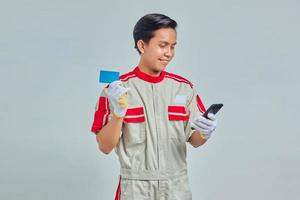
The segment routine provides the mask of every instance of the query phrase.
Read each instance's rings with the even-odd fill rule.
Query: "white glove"
[[[126,95],[130,88],[126,88],[122,86],[122,82],[118,80],[119,81],[115,81],[109,84],[109,86],[107,89],[107,94],[108,98],[112,105],[114,114],[118,117],[124,117],[126,113],[128,104],[127,103]]]
[[[209,139],[212,133],[216,128],[217,124],[217,119],[216,119],[214,114],[213,113],[209,113],[208,116],[209,119],[206,118],[201,115],[195,120],[196,121],[191,122],[191,128],[196,130],[200,132],[201,137],[207,140],[208,139]]]

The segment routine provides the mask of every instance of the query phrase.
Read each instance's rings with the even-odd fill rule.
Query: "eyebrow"
[[[164,41],[160,41],[158,42],[162,43],[171,44],[168,42]],[[171,45],[176,45],[178,43],[176,42]]]

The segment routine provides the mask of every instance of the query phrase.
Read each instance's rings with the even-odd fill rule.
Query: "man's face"
[[[142,52],[141,57],[143,61],[143,67],[147,67],[146,68],[154,73],[157,73],[163,71],[169,62],[171,61],[175,54],[176,36],[176,32],[174,29],[170,28],[162,28],[155,31],[153,36],[148,43],[144,43],[144,52]]]

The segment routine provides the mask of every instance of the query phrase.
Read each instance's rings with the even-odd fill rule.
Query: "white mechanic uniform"
[[[127,97],[128,107],[122,128],[122,134],[115,150],[118,156],[120,163],[120,180],[115,199],[128,200],[192,200],[192,195],[189,186],[187,173],[186,152],[186,144],[193,131],[189,125],[189,122],[194,120],[197,116],[205,112],[205,108],[200,98],[195,91],[192,84],[186,79],[180,76],[163,71],[159,77],[153,77],[142,72],[137,67],[131,72],[120,76],[123,86],[130,88]],[[107,124],[112,115],[113,109],[107,98],[106,87],[102,92],[98,102],[91,131],[95,133],[99,131],[103,126]]]

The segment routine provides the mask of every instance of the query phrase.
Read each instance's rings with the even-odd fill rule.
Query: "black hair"
[[[162,28],[172,28],[176,30],[177,25],[176,21],[167,16],[162,14],[152,13],[153,14],[148,14],[139,19],[135,26],[134,25],[133,35],[135,43],[134,49],[135,47],[139,53],[140,55],[141,53],[137,46],[137,41],[142,40],[146,43],[148,43],[153,36],[155,31]]]

